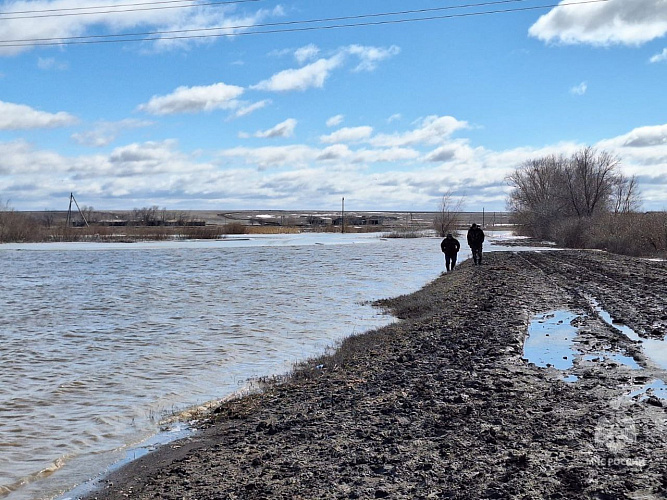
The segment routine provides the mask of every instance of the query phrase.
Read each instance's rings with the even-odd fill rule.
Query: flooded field
[[[161,421],[177,411],[245,389],[248,378],[288,372],[295,362],[320,353],[341,338],[390,322],[391,318],[366,304],[370,301],[415,291],[444,270],[438,238],[382,239],[375,235],[282,235],[212,241],[121,244],[72,243],[66,244],[2,245],[0,323],[2,328],[0,388],[0,495],[15,500],[50,498],[99,473],[109,464],[123,458],[129,448],[159,431]],[[459,259],[467,257],[465,247]]]
[[[110,464],[137,452],[134,447],[160,430],[160,421],[180,411],[245,389],[249,378],[288,372],[297,361],[319,354],[342,338],[391,322],[392,318],[367,304],[371,301],[413,292],[439,275],[445,267],[437,238],[385,239],[376,235],[305,234],[229,238],[225,240],[114,244],[89,243],[2,245],[0,320],[3,336],[0,352],[3,368],[0,376],[0,495],[12,500],[53,497],[94,476]],[[508,250],[502,244],[508,233],[497,233],[487,250]],[[463,244],[459,260],[469,258],[469,249]]]

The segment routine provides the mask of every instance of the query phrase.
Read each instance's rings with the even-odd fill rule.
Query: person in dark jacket
[[[460,244],[458,240],[450,233],[448,233],[441,243],[441,249],[445,256],[445,263],[447,271],[453,270],[456,264],[457,254],[460,248]]]
[[[482,265],[482,248],[485,236],[483,230],[477,224],[473,223],[469,229],[467,235],[467,240],[472,252],[473,260],[475,265]]]

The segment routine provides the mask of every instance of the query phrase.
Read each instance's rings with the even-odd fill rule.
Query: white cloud
[[[237,118],[245,116],[250,114],[269,105],[272,102],[269,98],[264,100],[253,103],[245,105],[240,105],[240,107],[235,111],[234,116]]]
[[[251,87],[252,89],[276,92],[297,91],[304,91],[310,88],[319,88],[323,87],[324,83],[334,69],[338,68],[343,62],[343,57],[339,54],[328,59],[322,58],[310,64],[297,69],[289,69],[282,71],[263,81]]]
[[[430,152],[423,158],[429,162],[444,163],[463,160],[469,160],[474,158],[474,151],[468,146],[467,141],[460,141],[456,142],[452,142],[445,145],[441,146]]]
[[[348,158],[350,158],[353,154],[347,145],[341,144],[334,144],[323,149],[317,157],[316,159],[319,161],[342,160]]]
[[[263,131],[259,131],[254,134],[254,137],[261,138],[284,138],[291,137],[297,124],[297,120],[290,118],[278,124],[270,129]]]
[[[568,44],[577,44],[581,43],[602,46],[614,44],[639,45],[663,36],[667,33],[667,11],[664,0],[609,0],[604,2],[574,5],[570,7],[564,6],[569,1],[561,1],[560,5],[538,19],[529,30],[530,35],[546,42],[558,42]]]
[[[408,148],[400,148],[396,147],[394,148],[367,150],[362,150],[354,153],[352,161],[356,163],[371,163],[394,162],[399,162],[417,159],[420,155],[418,151]]]
[[[237,14],[233,5],[201,5],[186,9],[138,9],[128,12],[125,0],[112,0],[103,3],[93,0],[36,0],[28,2],[20,0],[4,6],[3,12],[28,10],[35,11],[54,9],[87,9],[89,14],[79,16],[52,16],[36,19],[30,16],[5,17],[0,25],[0,40],[29,40],[13,47],[6,46],[0,47],[0,56],[13,55],[30,50],[35,47],[30,40],[47,39],[58,39],[90,35],[101,31],[110,34],[118,34],[130,30],[153,31],[168,31],[189,30],[186,35],[207,35],[204,37],[185,39],[176,39],[168,33],[151,42],[152,46],[161,50],[183,47],[194,44],[212,43],[221,39],[210,34],[233,36],[248,31],[252,26],[271,18],[284,16],[284,9],[279,6],[272,9],[262,9],[250,14]],[[120,9],[118,13],[111,12],[116,6]],[[136,46],[148,46],[148,43]]]
[[[605,147],[617,149],[624,148],[647,148],[660,146],[661,150],[667,146],[667,124],[664,125],[648,126],[636,128],[626,134],[609,139],[604,142]],[[663,152],[667,155],[667,150]]]
[[[294,167],[307,167],[310,161],[316,160],[320,151],[305,145],[291,145],[289,146],[261,147],[255,148],[237,147],[224,150],[219,153],[220,157],[229,160],[241,160],[245,164],[255,167],[259,170],[264,170],[268,168],[275,168],[287,166]]]
[[[662,52],[651,57],[649,61],[652,63],[656,63],[660,62],[667,61],[667,48],[664,48]]]
[[[358,127],[348,127],[340,129],[328,135],[320,136],[320,141],[324,143],[356,142],[362,141],[368,139],[371,135],[373,131],[373,128],[369,126],[362,126]]]
[[[137,109],[154,115],[164,115],[180,113],[194,113],[204,111],[210,111],[218,109],[233,109],[239,107],[239,103],[235,99],[245,91],[242,87],[220,83],[208,86],[178,87],[173,93],[163,96],[153,96],[148,103],[140,105]]]
[[[552,144],[541,148],[525,147],[497,151],[471,147],[467,138],[452,138],[452,133],[467,128],[466,122],[450,117],[429,116],[406,130],[397,128],[393,133],[378,135],[366,132],[348,137],[364,137],[360,142],[311,145],[306,142],[277,147],[237,147],[217,151],[211,160],[202,152],[183,152],[175,140],[132,143],[115,148],[112,152],[68,157],[51,151],[39,149],[25,141],[0,142],[0,187],[4,199],[19,200],[29,205],[19,209],[52,208],[65,203],[61,193],[75,191],[80,202],[98,207],[126,209],[133,206],[157,204],[171,208],[180,200],[184,209],[215,207],[225,204],[248,208],[297,206],[319,208],[336,205],[343,195],[361,209],[397,209],[408,207],[435,211],[439,197],[450,187],[472,207],[483,206],[497,210],[503,209],[508,188],[504,177],[525,160],[551,154],[570,155],[583,145],[571,142]],[[633,129],[624,134],[601,141],[593,146],[622,156],[622,172],[628,175],[637,175],[648,209],[662,209],[667,195],[667,123]],[[266,137],[283,134],[291,128],[289,123],[284,127],[277,126],[260,133]],[[123,123],[128,127],[141,124],[124,121],[109,127]]]
[[[81,145],[93,147],[103,147],[108,145],[115,141],[119,134],[126,130],[151,126],[153,122],[142,120],[126,119],[116,122],[108,122],[104,121],[96,123],[93,129],[87,131],[74,133],[71,137],[77,143]]]
[[[443,116],[439,117],[434,115],[425,118],[420,123],[418,128],[404,133],[384,134],[378,134],[370,139],[370,143],[376,146],[387,147],[398,147],[410,145],[425,144],[436,144],[445,141],[456,131],[462,129],[469,128],[468,123],[464,121],[460,121],[453,117],[449,116]]]
[[[400,49],[396,46],[391,46],[387,48],[381,47],[350,45],[338,49],[329,57],[325,57],[299,68],[284,70],[250,87],[251,89],[277,92],[296,91],[304,91],[311,88],[322,88],[325,82],[334,70],[340,68],[350,56],[357,57],[360,61],[353,71],[371,71],[375,69],[378,63],[399,53]],[[319,48],[312,44],[296,50],[295,55],[300,64],[313,58],[319,53]]]
[[[205,165],[196,165],[182,153],[175,151],[178,143],[174,140],[166,141],[151,141],[143,143],[135,143],[114,149],[109,156],[108,161],[109,173],[113,173],[114,177],[123,176],[150,176],[155,174],[176,173],[184,174],[207,169]]]
[[[595,147],[612,152],[620,157],[622,171],[627,175],[636,175],[639,179],[639,186],[642,197],[652,210],[666,209],[665,202],[667,195],[667,124],[639,127],[625,134],[598,142]]]
[[[340,125],[343,121],[344,119],[344,115],[340,114],[339,114],[329,118],[326,122],[326,126],[328,127],[332,127]]]
[[[577,85],[570,88],[570,93],[574,95],[584,95],[587,91],[587,83],[585,82],[581,82],[581,83]]]
[[[392,115],[387,119],[387,123],[392,123],[392,122],[400,120],[402,117],[403,116],[399,113],[397,113]]]
[[[17,104],[0,101],[0,130],[15,130],[24,129],[53,128],[69,126],[74,124],[78,121],[74,116],[66,112],[50,113],[36,110],[26,105]]]
[[[302,64],[309,60],[313,59],[319,54],[320,50],[317,46],[313,44],[309,44],[296,50],[294,55],[298,63]]]
[[[351,45],[346,48],[348,53],[356,56],[360,59],[360,63],[355,67],[354,71],[372,71],[376,69],[378,62],[394,56],[400,53],[400,48],[394,45],[387,48],[381,47],[355,45]]]

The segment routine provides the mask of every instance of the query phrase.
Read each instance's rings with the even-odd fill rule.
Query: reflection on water
[[[573,341],[579,330],[570,323],[578,316],[568,310],[558,310],[539,315],[531,319],[528,329],[528,336],[524,345],[524,357],[538,366],[547,367],[554,367],[560,370],[566,370],[572,367],[572,361],[576,353],[573,347]]]
[[[667,369],[667,343],[664,339],[660,340],[651,338],[644,338],[637,334],[633,329],[626,325],[614,321],[609,313],[601,307],[597,300],[593,297],[588,297],[590,304],[603,321],[630,339],[634,341],[642,344],[644,354],[649,358],[652,363],[666,371]]]

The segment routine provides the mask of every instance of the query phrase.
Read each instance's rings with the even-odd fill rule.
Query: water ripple
[[[185,248],[155,245],[146,248],[112,245],[39,246],[39,251],[2,251],[3,265],[0,274],[0,323],[3,333],[0,355],[0,495],[12,500],[24,500],[54,494],[88,478],[119,457],[129,443],[135,443],[156,432],[161,419],[176,411],[236,392],[249,377],[287,372],[296,361],[319,353],[340,338],[390,321],[363,303],[416,290],[443,270],[438,241],[432,239],[384,241],[376,238],[354,245],[295,245],[299,238],[291,236],[289,245],[279,238],[265,239],[272,247],[201,244]]]

